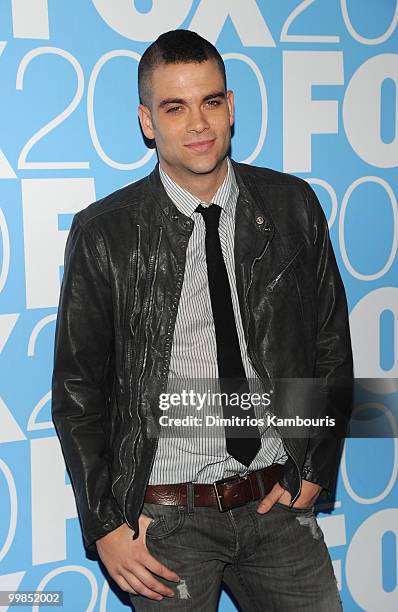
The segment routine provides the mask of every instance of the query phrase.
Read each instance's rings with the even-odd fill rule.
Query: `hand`
[[[146,531],[152,519],[142,513],[139,518],[139,535],[136,540],[132,540],[132,530],[125,523],[96,541],[97,550],[110,575],[114,579],[121,589],[130,593],[143,595],[156,600],[162,600],[164,596],[173,597],[174,592],[154,577],[153,573],[168,580],[179,582],[179,576],[157,560],[151,555],[147,548],[145,539]]]
[[[276,483],[271,490],[261,501],[256,511],[263,514],[267,512],[271,509],[275,502],[279,502],[283,504],[289,505],[291,498],[291,494],[278,483]],[[302,487],[300,495],[292,506],[296,508],[305,508],[313,506],[322,488],[320,485],[304,480],[302,480]]]

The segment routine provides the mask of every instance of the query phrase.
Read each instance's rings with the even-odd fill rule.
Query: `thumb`
[[[272,488],[270,492],[262,499],[257,509],[257,512],[263,514],[267,512],[271,509],[275,502],[279,500],[283,494],[288,492],[277,482]]]

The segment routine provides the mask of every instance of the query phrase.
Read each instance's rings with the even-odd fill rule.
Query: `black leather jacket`
[[[174,328],[184,272],[186,250],[194,221],[179,212],[164,191],[157,166],[150,175],[94,203],[75,215],[66,247],[64,273],[57,320],[52,395],[52,416],[71,478],[86,548],[96,551],[95,541],[125,522],[138,534],[138,520],[157,445],[158,395],[166,388]],[[325,383],[352,379],[352,357],[346,298],[329,237],[327,222],[315,194],[306,182],[296,177],[268,169],[253,167],[232,162],[240,190],[236,209],[235,264],[238,296],[249,356],[254,367],[268,390],[279,378],[303,380],[320,379]],[[329,494],[335,478],[341,444],[339,439],[321,434],[309,438],[287,437],[280,430],[288,457],[281,483],[297,500],[302,478],[320,484]],[[331,411],[338,405],[345,420],[349,419],[351,406],[345,395],[330,383],[322,396]],[[281,416],[289,400],[278,404],[277,413]]]

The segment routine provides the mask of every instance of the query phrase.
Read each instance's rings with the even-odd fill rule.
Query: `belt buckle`
[[[223,496],[219,494],[218,488],[217,487],[218,485],[227,484],[231,483],[232,484],[236,483],[237,484],[248,479],[248,475],[242,476],[237,474],[230,477],[213,482],[213,487],[215,491],[216,498],[218,506],[220,512],[225,512],[231,508],[224,508],[222,504],[222,500]]]

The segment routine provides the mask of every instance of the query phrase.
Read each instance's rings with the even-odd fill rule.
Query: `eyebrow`
[[[159,104],[159,108],[161,108],[170,104],[186,104],[186,100],[185,100],[181,98],[167,98],[162,100]],[[221,91],[217,91],[207,95],[203,98],[203,101],[207,101],[211,99],[218,98],[225,98],[226,97],[225,92]]]

